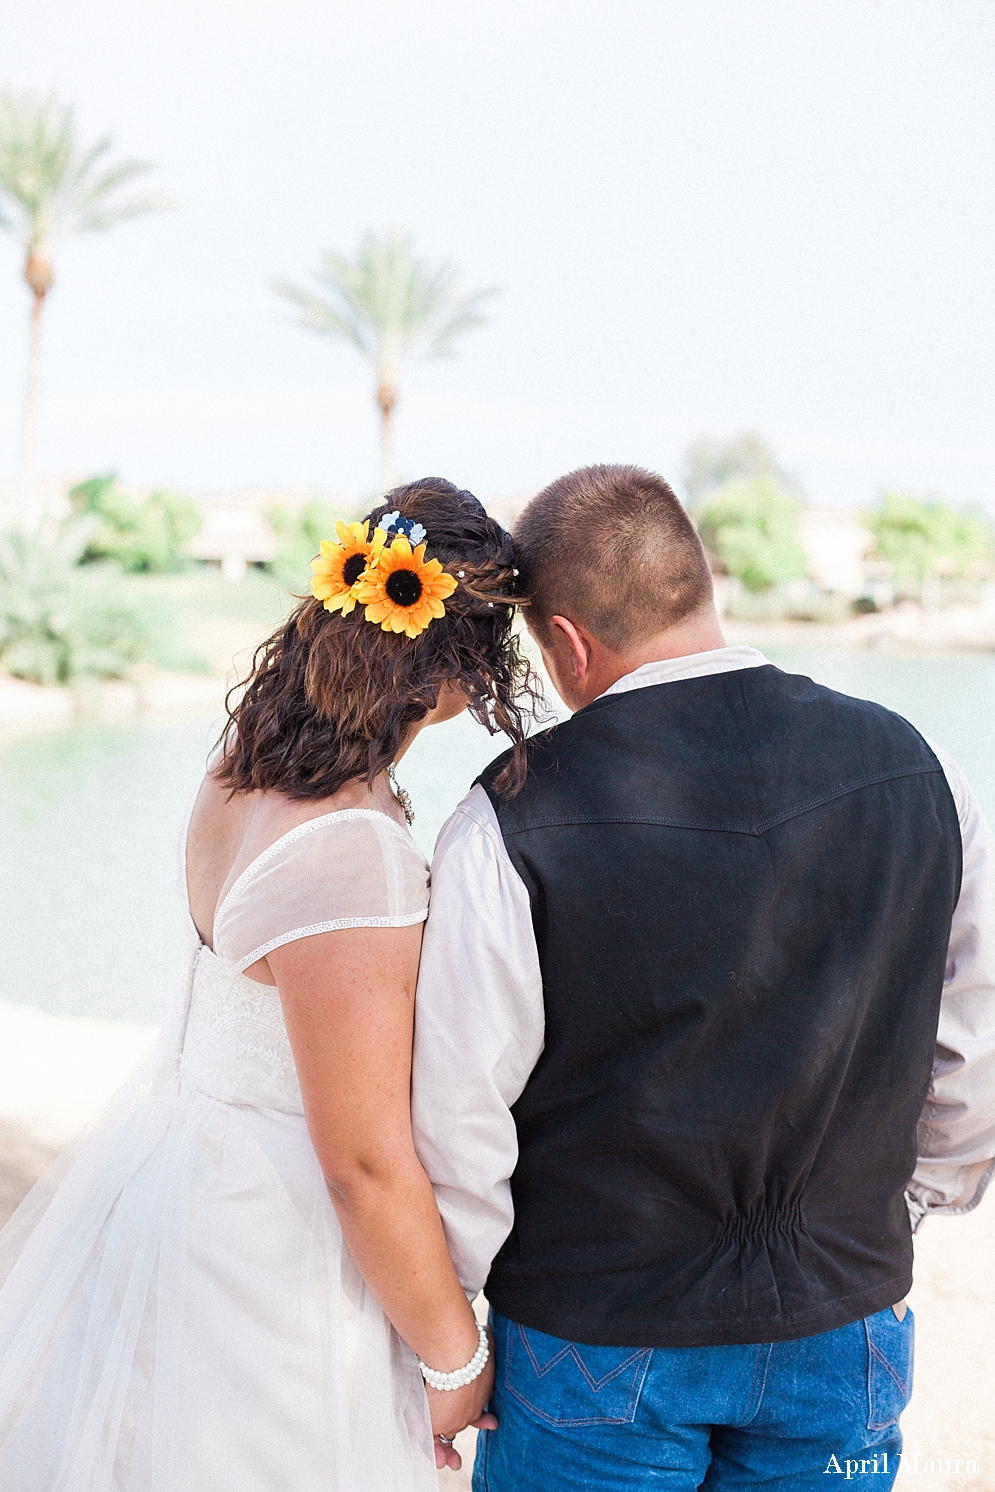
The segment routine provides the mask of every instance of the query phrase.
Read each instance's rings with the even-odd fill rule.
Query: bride
[[[521,769],[528,670],[511,633],[516,575],[510,538],[471,495],[435,478],[396,489],[364,524],[342,525],[314,563],[313,592],[261,649],[192,810],[185,849],[192,948],[187,985],[152,1056],[91,1132],[41,1179],[0,1238],[0,1488],[21,1492],[435,1492],[436,1465],[460,1465],[450,1439],[468,1423],[485,1424],[494,1363],[449,1259],[432,1190],[414,1152],[408,1106],[414,996],[429,872],[405,825],[411,810],[391,771],[420,729],[466,709],[515,743],[508,786]]]

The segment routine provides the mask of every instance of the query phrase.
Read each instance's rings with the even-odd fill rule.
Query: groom
[[[525,789],[502,798],[491,765],[447,824],[438,844],[418,992],[413,1098],[418,1149],[435,1186],[455,1262],[469,1294],[487,1284],[497,1345],[496,1430],[481,1434],[473,1483],[479,1492],[827,1487],[827,1473],[880,1490],[892,1485],[912,1373],[911,1230],[926,1212],[963,1212],[979,1201],[995,1159],[995,856],[991,836],[957,767],[897,715],[779,670],[752,648],[725,646],[701,543],[664,480],[635,467],[601,465],[571,473],[538,494],[514,534],[529,603],[525,618],[571,719],[533,738]]]

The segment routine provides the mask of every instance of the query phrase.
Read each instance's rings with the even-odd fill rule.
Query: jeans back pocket
[[[495,1321],[503,1390],[533,1414],[550,1425],[569,1426],[619,1425],[633,1422],[652,1353],[650,1348],[635,1349],[591,1346],[563,1340],[497,1317]]]
[[[868,1349],[868,1395],[869,1405],[868,1428],[874,1430],[883,1429],[897,1422],[911,1396],[914,1354],[914,1318],[911,1310],[907,1310],[899,1321],[891,1307],[863,1319]]]

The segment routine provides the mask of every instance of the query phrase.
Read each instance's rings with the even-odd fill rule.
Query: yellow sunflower
[[[321,541],[319,557],[310,563],[313,571],[312,594],[324,603],[324,608],[331,612],[340,610],[344,616],[350,614],[357,604],[359,583],[369,565],[371,546],[368,539],[368,522],[346,524],[340,521],[336,523],[338,542],[327,540]]]
[[[444,602],[457,588],[457,579],[445,572],[439,559],[425,560],[426,545],[422,543],[413,550],[407,538],[399,534],[388,547],[381,548],[377,559],[357,585],[357,599],[366,606],[365,620],[380,624],[383,630],[415,638],[428,626],[431,620],[445,616]]]

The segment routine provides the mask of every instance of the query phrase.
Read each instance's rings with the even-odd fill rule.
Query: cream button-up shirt
[[[543,1051],[544,1023],[542,983],[528,894],[507,853],[494,809],[479,785],[466,796],[440,833],[433,864],[430,913],[425,932],[417,992],[412,1099],[416,1147],[435,1191],[458,1276],[471,1298],[484,1285],[492,1260],[513,1227],[510,1181],[519,1153],[511,1111]],[[962,772],[945,751],[930,742],[943,768],[956,805],[963,843],[963,881],[952,924],[931,1085],[919,1126],[919,1161],[906,1195],[914,1227],[929,1213],[965,1213],[978,1203],[995,1169],[995,841]],[[736,646],[644,665],[611,685],[608,695],[674,681],[765,665],[769,661],[753,647]]]

